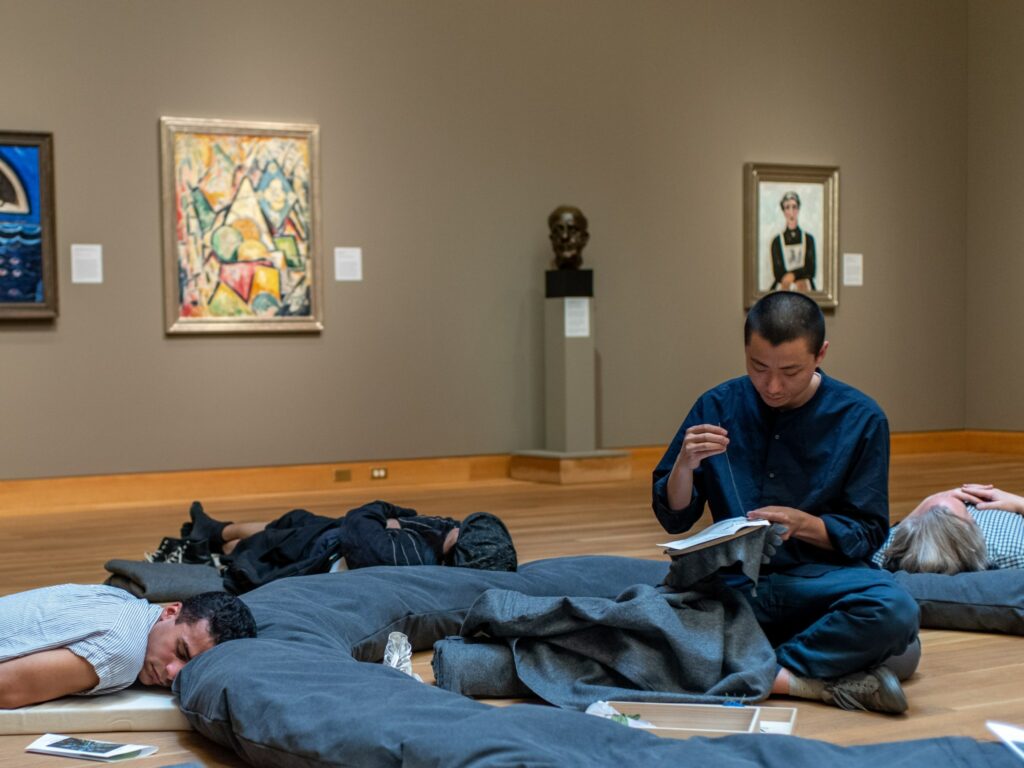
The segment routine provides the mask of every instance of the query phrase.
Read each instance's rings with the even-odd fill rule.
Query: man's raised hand
[[[679,456],[679,461],[691,470],[695,470],[703,459],[726,452],[729,443],[728,432],[720,426],[708,424],[703,424],[690,427],[686,431]]]

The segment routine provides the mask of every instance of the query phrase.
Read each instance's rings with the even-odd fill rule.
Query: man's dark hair
[[[749,311],[745,322],[744,333],[745,344],[749,345],[752,334],[756,333],[774,346],[800,338],[805,339],[812,354],[817,355],[825,342],[825,323],[823,314],[814,300],[799,292],[781,291],[771,293],[761,298]]]
[[[460,525],[459,534],[451,555],[451,564],[455,566],[498,571],[515,571],[517,567],[517,555],[511,536],[503,522],[497,516],[484,512],[470,514]]]
[[[191,625],[205,619],[209,624],[209,633],[216,645],[230,640],[256,637],[257,631],[255,621],[249,608],[238,597],[222,591],[211,591],[192,596],[184,600],[176,623],[184,623]]]

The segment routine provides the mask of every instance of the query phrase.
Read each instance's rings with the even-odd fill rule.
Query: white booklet
[[[770,525],[769,521],[761,519],[753,520],[741,517],[725,519],[713,524],[693,535],[686,538],[664,543],[657,545],[665,548],[665,553],[674,556],[694,551],[718,544],[750,533],[759,528]]]
[[[26,747],[26,751],[30,752],[84,759],[105,762],[111,762],[149,756],[157,752],[158,747],[134,744],[128,744],[94,740],[58,734],[45,734]]]
[[[1019,757],[1024,761],[1024,729],[1011,725],[994,721],[987,721],[986,726],[997,736]]]

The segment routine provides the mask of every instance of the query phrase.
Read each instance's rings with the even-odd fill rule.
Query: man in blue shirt
[[[881,662],[904,651],[918,632],[918,605],[887,573],[871,567],[870,558],[887,537],[889,433],[886,417],[875,402],[855,389],[825,375],[819,368],[828,348],[823,315],[814,300],[795,292],[768,293],[749,312],[745,326],[746,376],[725,382],[701,396],[686,418],[653,475],[653,508],[661,525],[672,534],[691,529],[709,505],[714,520],[745,516],[785,526],[784,543],[763,570],[756,586],[738,571],[724,574],[728,583],[744,591],[775,649],[780,668],[772,692],[822,700],[844,708],[900,713],[908,707],[897,677]]]

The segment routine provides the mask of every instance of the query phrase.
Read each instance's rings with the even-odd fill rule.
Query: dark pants
[[[752,595],[749,581],[743,590],[758,620],[775,649],[779,664],[799,676],[814,678],[833,678],[874,667],[892,656],[903,653],[916,636],[919,625],[919,608],[913,598],[896,583],[891,573],[870,568],[835,566],[817,575],[798,575],[792,572],[764,573],[757,583],[756,596]]]

